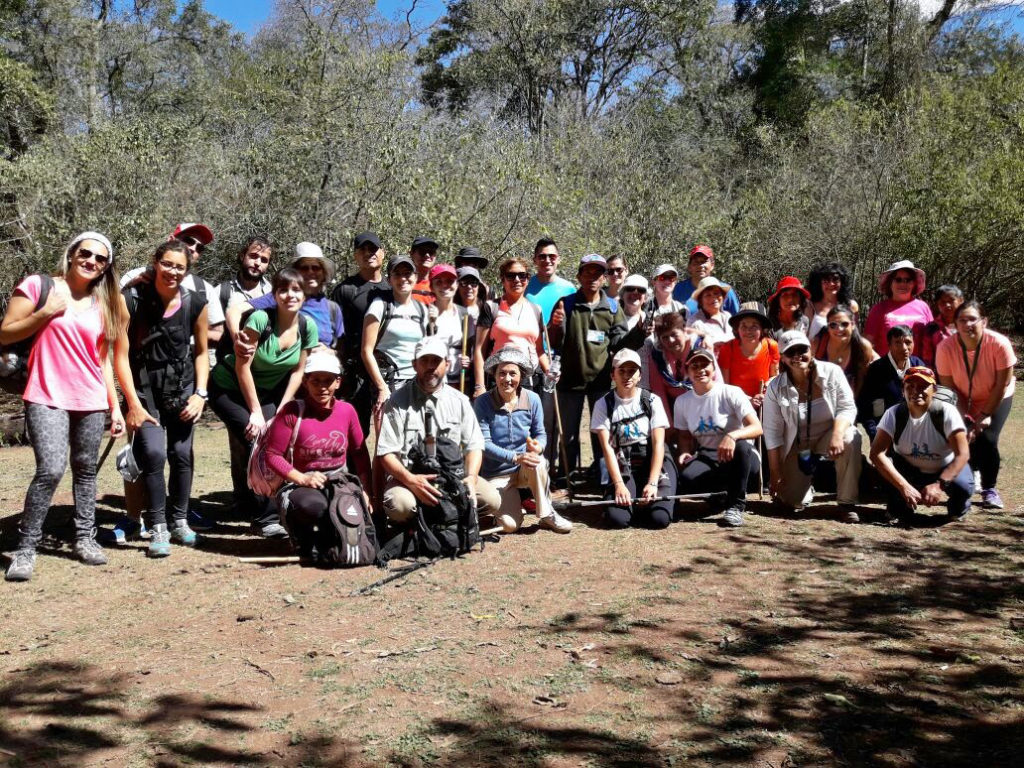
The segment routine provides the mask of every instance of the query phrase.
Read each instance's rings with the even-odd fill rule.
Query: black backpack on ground
[[[6,346],[0,346],[0,355],[4,355],[5,360],[0,373],[0,389],[12,394],[19,395],[24,393],[28,378],[27,363],[36,334],[35,333],[27,338]],[[54,286],[54,282],[50,274],[40,273],[40,293],[33,311],[37,311],[44,306]],[[13,359],[8,358],[13,355]]]
[[[378,559],[379,546],[374,525],[363,497],[363,489],[356,477],[347,472],[342,471],[331,474],[323,489],[328,501],[328,508],[317,526],[316,547],[318,554],[318,564],[324,567],[356,567],[375,564]]]
[[[410,450],[408,462],[412,472],[419,474],[437,474],[433,484],[442,493],[439,505],[427,507],[418,501],[416,516],[403,531],[386,543],[382,549],[380,559],[384,563],[391,559],[417,557],[435,558],[443,556],[452,557],[468,552],[475,546],[482,543],[476,507],[463,480],[465,476],[463,452],[459,444],[445,437],[437,437],[436,459],[428,459],[422,437]]]

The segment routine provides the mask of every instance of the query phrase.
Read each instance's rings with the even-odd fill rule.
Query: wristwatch
[[[937,482],[940,488],[944,492],[948,492],[949,485],[951,484],[951,481],[938,478]]]
[[[197,388],[194,393],[195,394],[205,401],[208,401],[209,398],[207,389],[199,389]]]

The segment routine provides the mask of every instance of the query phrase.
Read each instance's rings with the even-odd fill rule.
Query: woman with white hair
[[[129,402],[137,401],[127,358],[127,307],[118,289],[113,248],[108,238],[97,232],[86,231],[73,238],[62,255],[56,276],[32,274],[17,285],[0,327],[0,344],[9,344],[33,338],[24,393],[27,431],[35,453],[36,471],[28,488],[19,525],[19,542],[5,577],[9,581],[27,581],[32,577],[43,525],[54,493],[70,459],[75,510],[75,556],[87,565],[103,565],[108,561],[94,537],[97,458],[107,416],[112,419],[111,435],[120,436],[127,427],[117,400],[109,351],[113,346],[118,374]]]
[[[495,382],[495,387],[474,401],[474,408],[484,439],[484,455],[481,476],[489,482],[478,486],[480,495],[493,494],[485,504],[498,510],[497,522],[506,534],[521,528],[524,515],[519,488],[529,488],[535,501],[539,526],[560,533],[569,533],[573,525],[555,511],[551,499],[548,465],[544,453],[547,438],[544,426],[544,416],[539,395],[521,385],[532,374],[533,368],[530,359],[520,347],[510,343],[488,358],[483,369]]]

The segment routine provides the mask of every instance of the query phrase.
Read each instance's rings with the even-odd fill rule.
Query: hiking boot
[[[195,532],[206,532],[214,530],[217,524],[212,520],[199,514],[190,508],[187,513],[186,523],[191,530]]]
[[[859,514],[853,508],[848,508],[840,512],[840,521],[849,524],[856,524],[860,522]]]
[[[551,514],[538,519],[538,527],[550,530],[559,533],[566,534],[572,531],[572,523],[557,512],[552,512]]]
[[[97,566],[107,564],[108,560],[102,548],[93,537],[84,537],[76,540],[72,550],[74,554],[83,564]]]
[[[171,531],[171,537],[173,541],[182,545],[191,547],[195,546],[197,537],[196,532],[189,527],[188,523],[184,521],[179,521]]]
[[[994,488],[984,489],[982,490],[981,499],[982,506],[989,509],[1004,509],[1004,503],[998,491]]]
[[[949,521],[962,521],[969,515],[971,508],[971,503],[968,499],[960,511],[956,512],[947,512],[947,517]]]
[[[744,510],[738,506],[731,506],[725,510],[720,524],[724,527],[741,527],[744,523],[743,518]]]
[[[36,554],[34,550],[26,549],[21,549],[12,553],[12,559],[5,575],[5,580],[13,582],[20,582],[29,581],[33,574],[36,558]]]
[[[168,557],[171,553],[171,535],[166,524],[156,524],[150,529],[151,535],[148,548],[146,553],[148,558],[159,558]]]
[[[263,525],[254,524],[254,530],[261,537],[269,539],[289,539],[288,531],[279,523],[274,522]]]

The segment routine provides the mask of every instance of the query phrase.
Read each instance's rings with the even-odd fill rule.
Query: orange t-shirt
[[[429,305],[435,303],[436,299],[431,289],[429,277],[415,283],[412,292],[412,298],[424,304]]]
[[[750,398],[761,393],[762,383],[766,383],[771,377],[771,369],[779,363],[780,357],[777,342],[771,339],[763,339],[760,348],[754,358],[748,359],[741,353],[739,340],[735,338],[719,347],[717,354],[718,363],[726,383],[740,387]]]

